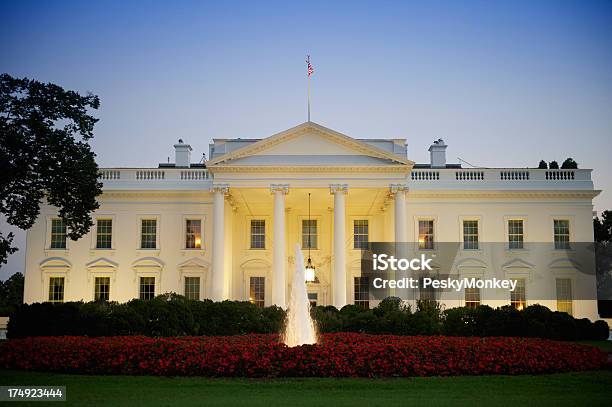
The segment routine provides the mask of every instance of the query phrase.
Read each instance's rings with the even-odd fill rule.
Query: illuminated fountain
[[[303,256],[299,244],[296,244],[295,249],[296,254],[295,259],[295,271],[291,287],[290,300],[288,306],[285,329],[283,337],[283,342],[288,346],[292,347],[307,344],[315,344],[317,340],[315,325],[310,314],[310,303],[308,297],[305,276],[305,268]]]

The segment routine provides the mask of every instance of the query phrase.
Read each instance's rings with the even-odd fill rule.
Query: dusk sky
[[[448,161],[457,162],[457,156],[477,166],[508,167],[535,167],[541,159],[562,161],[571,155],[582,168],[592,168],[595,187],[604,191],[595,201],[596,210],[612,209],[612,1],[360,2],[356,1],[244,2],[80,2],[4,1],[0,3],[0,72],[56,83],[68,89],[98,94],[101,100],[93,145],[100,166],[155,166],[173,156],[173,145],[179,137],[192,145],[195,162],[207,151],[212,138],[262,138],[306,121],[306,54],[310,54],[315,71],[312,80],[312,120],[355,138],[407,138],[409,158],[419,163],[429,161],[427,149],[434,139],[444,138],[448,145]],[[0,280],[24,268],[24,233],[19,234],[20,251],[0,269]]]

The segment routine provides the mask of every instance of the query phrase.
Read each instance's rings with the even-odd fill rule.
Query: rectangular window
[[[147,300],[155,298],[155,277],[140,277],[139,292],[139,298],[142,300]]]
[[[368,220],[354,220],[354,249],[368,249],[369,245],[369,227]]]
[[[62,219],[53,219],[51,223],[51,234],[50,249],[66,249],[66,225]]]
[[[554,220],[554,245],[555,249],[560,250],[565,250],[570,249],[570,237],[569,220]]]
[[[49,302],[64,302],[64,277],[50,277],[49,284]]]
[[[310,249],[315,249],[318,247],[317,236],[317,220],[308,220],[304,219],[302,222],[302,248],[305,249],[312,248]]]
[[[523,249],[524,245],[524,229],[523,220],[517,219],[519,220],[508,220],[508,239],[509,249]]]
[[[354,277],[354,304],[361,307],[365,309],[369,309],[369,277]]]
[[[157,223],[157,219],[141,219],[141,249],[156,249]]]
[[[466,250],[477,250],[479,247],[478,222],[477,220],[463,220],[463,248]]]
[[[319,293],[308,293],[308,297],[311,307],[315,307],[317,306],[318,294]]]
[[[558,312],[565,312],[570,315],[572,315],[573,309],[572,288],[572,284],[571,279],[562,278],[558,278],[556,281],[557,308]]]
[[[419,232],[418,239],[419,249],[434,249],[434,220],[419,220],[418,224]]]
[[[96,277],[95,280],[94,301],[109,301],[110,293],[110,277]]]
[[[510,291],[510,300],[511,306],[518,310],[523,310],[526,306],[526,293],[525,278],[520,278],[515,280],[516,282],[516,286],[514,291]]]
[[[475,308],[479,306],[480,304],[480,289],[476,287],[472,287],[470,288],[466,287],[465,290],[465,305],[466,307]]]
[[[265,220],[251,220],[250,229],[250,249],[265,249]]]
[[[186,222],[186,249],[201,249],[201,220],[192,220],[188,219]]]
[[[185,277],[185,284],[184,291],[186,299],[195,300],[200,300],[200,277]]]
[[[251,302],[259,307],[265,307],[265,277],[250,277],[250,293],[249,298],[250,302]]]
[[[96,249],[112,249],[112,219],[97,219],[96,236]]]

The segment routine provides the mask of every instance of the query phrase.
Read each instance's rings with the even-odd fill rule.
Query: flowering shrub
[[[290,348],[279,342],[278,335],[253,334],[240,336],[159,338],[133,336],[92,338],[86,337],[38,337],[7,340],[0,348],[0,368],[90,374],[148,375],[190,375],[217,377],[363,377],[508,374],[513,375],[586,370],[602,368],[606,363],[607,355],[597,348],[571,343],[529,338],[488,337],[482,338],[375,335],[349,333],[323,334],[320,344]]]

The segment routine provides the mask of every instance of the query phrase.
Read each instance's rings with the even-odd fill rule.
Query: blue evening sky
[[[410,158],[418,162],[428,162],[427,148],[435,138],[447,140],[449,161],[457,162],[456,156],[480,166],[537,166],[540,159],[560,161],[572,155],[582,168],[593,168],[596,188],[605,190],[595,201],[597,210],[612,209],[612,1],[450,1],[446,2],[334,1],[310,1],[194,2],[112,1],[86,2],[0,1],[0,71],[56,83],[66,88],[98,94],[102,103],[93,143],[100,166],[153,166],[173,155],[172,144],[180,137],[193,146],[197,161],[213,137],[264,137],[306,121],[305,54],[310,53],[315,70],[312,80],[312,121],[359,138],[408,138]],[[23,249],[0,269],[0,280],[23,268]],[[22,233],[18,241],[24,249]]]

